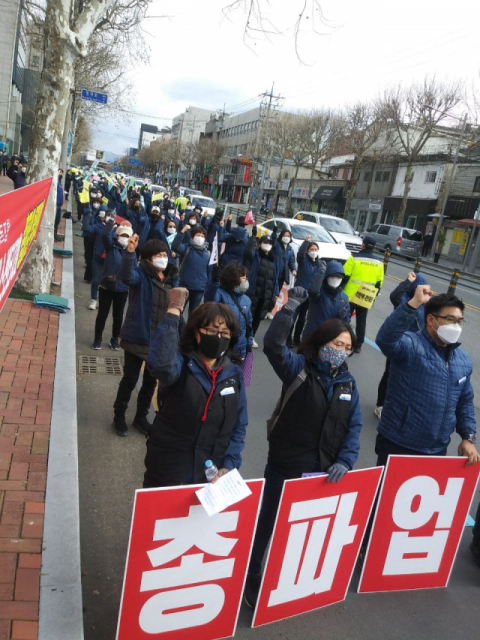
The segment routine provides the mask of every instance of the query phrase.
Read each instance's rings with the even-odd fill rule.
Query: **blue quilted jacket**
[[[415,333],[408,331],[419,312],[409,307],[404,302],[384,322],[377,335],[376,342],[386,357],[390,359],[390,372],[387,393],[378,430],[386,438],[399,445],[427,455],[435,455],[443,452],[449,443],[453,432],[457,431],[463,440],[476,431],[472,386],[470,381],[472,366],[471,358],[457,343],[446,350],[437,345],[424,329]]]

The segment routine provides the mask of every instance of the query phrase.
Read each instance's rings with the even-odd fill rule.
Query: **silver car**
[[[397,254],[409,258],[416,258],[420,255],[423,243],[423,236],[421,232],[416,230],[389,224],[376,224],[370,229],[360,235],[365,236],[367,233],[375,237],[376,241],[376,248],[381,251],[391,250],[392,254]]]

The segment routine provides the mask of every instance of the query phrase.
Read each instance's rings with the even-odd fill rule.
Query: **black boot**
[[[145,436],[148,436],[151,430],[152,426],[147,419],[145,415],[136,414],[136,415],[132,424],[136,428]]]
[[[125,414],[120,412],[115,412],[114,417],[113,423],[113,427],[118,436],[124,437],[128,436],[127,435],[128,429],[125,418]]]
[[[245,602],[250,608],[255,609],[257,602],[262,578],[261,574],[257,574],[249,572],[246,579],[244,594],[244,598]]]

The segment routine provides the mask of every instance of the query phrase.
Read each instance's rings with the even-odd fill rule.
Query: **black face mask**
[[[217,335],[209,335],[200,333],[200,341],[198,347],[202,354],[208,358],[217,359],[225,352],[229,345],[231,339],[222,338]]]
[[[157,215],[152,214],[150,217],[152,222],[157,222],[159,220],[159,216]]]

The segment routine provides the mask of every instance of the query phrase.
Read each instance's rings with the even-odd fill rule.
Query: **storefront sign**
[[[328,483],[325,475],[286,481],[284,487],[253,623],[254,627],[310,611],[345,599],[359,551],[383,471],[383,467],[347,472],[340,483]]]
[[[466,457],[409,456],[389,456],[358,592],[390,591],[442,587],[447,585],[480,471],[480,464],[466,467]]]
[[[204,485],[197,485],[141,490],[136,493],[116,640],[150,640],[160,637],[165,640],[190,640],[194,637],[204,640],[213,640],[234,635],[263,487],[263,480],[251,480],[246,483],[253,494],[210,518],[194,493]]]
[[[0,310],[2,309],[33,244],[37,237],[52,183],[52,178],[48,178],[0,196],[0,209],[1,213],[0,226]]]

